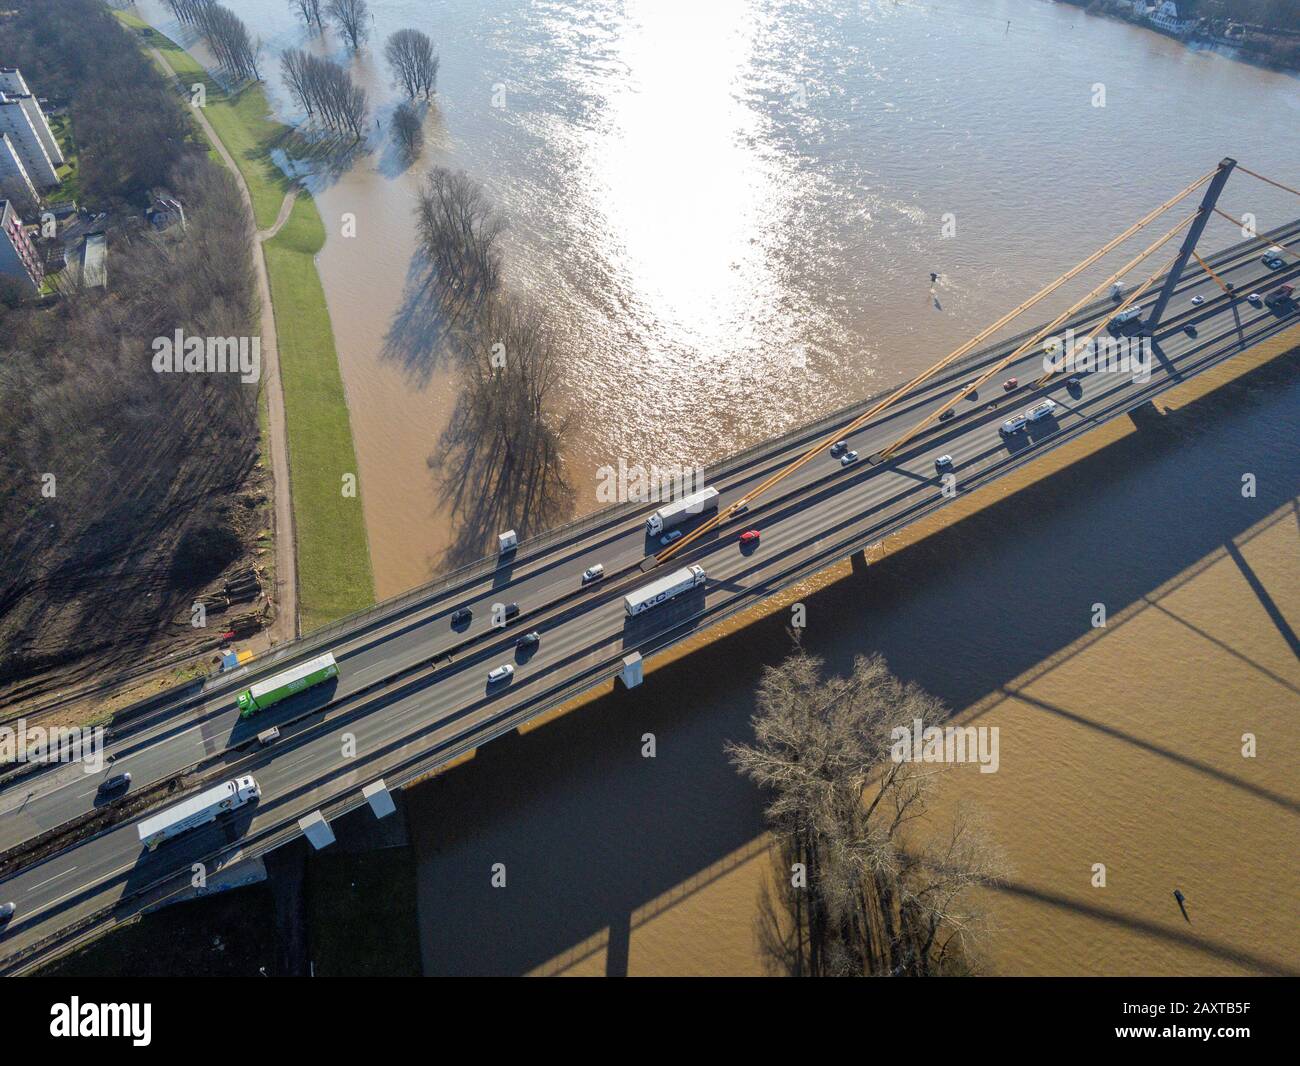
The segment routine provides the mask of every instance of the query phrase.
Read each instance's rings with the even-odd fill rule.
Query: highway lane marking
[[[76,871],[80,867],[74,866],[56,875],[31,887],[28,891],[34,891],[56,880]]]

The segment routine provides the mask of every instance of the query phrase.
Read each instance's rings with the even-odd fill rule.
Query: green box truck
[[[239,694],[237,698],[241,719],[250,718],[262,710],[292,695],[338,676],[339,671],[332,653],[326,653],[254,685]]]

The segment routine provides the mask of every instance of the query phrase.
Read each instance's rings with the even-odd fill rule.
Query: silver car
[[[489,684],[497,684],[510,678],[515,670],[512,664],[505,664],[490,671],[487,676]]]

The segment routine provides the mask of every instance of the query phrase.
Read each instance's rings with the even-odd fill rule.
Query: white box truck
[[[647,531],[649,535],[656,536],[692,516],[717,509],[719,494],[716,489],[709,487],[675,501],[656,510],[647,521]]]
[[[250,775],[228,781],[199,793],[166,810],[141,821],[138,826],[139,839],[151,851],[166,840],[211,821],[225,811],[237,809],[260,795],[260,789],[255,779]]]
[[[703,584],[707,578],[705,572],[701,567],[693,565],[681,569],[654,581],[633,592],[625,597],[625,609],[628,616],[635,616],[657,605]]]

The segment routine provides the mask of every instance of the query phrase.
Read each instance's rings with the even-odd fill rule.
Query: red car
[[[1012,377],[1003,383],[1004,390],[1010,392],[1018,387],[1018,378]]]
[[[758,543],[760,536],[760,532],[756,529],[750,529],[741,534],[739,540],[742,545],[748,545]]]

